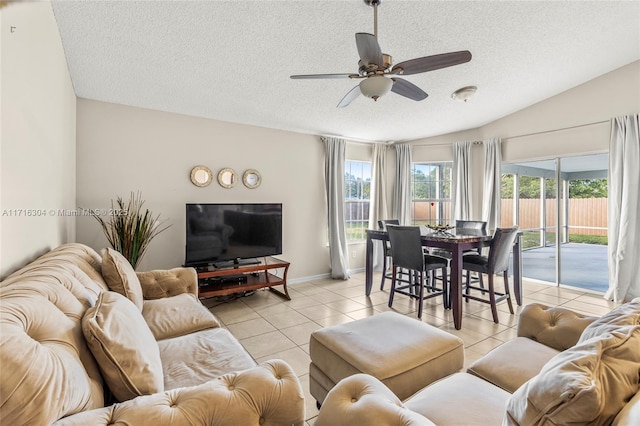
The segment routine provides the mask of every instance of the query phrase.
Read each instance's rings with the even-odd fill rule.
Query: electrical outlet
[[[356,251],[354,251],[356,250],[352,251],[352,258],[356,258]]]

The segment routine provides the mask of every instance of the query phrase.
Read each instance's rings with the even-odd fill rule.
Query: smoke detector
[[[462,102],[467,102],[470,98],[474,96],[475,92],[477,91],[477,87],[475,86],[467,86],[459,89],[453,92],[451,96],[454,100]]]

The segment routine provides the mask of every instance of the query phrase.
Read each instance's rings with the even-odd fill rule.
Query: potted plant
[[[143,210],[143,202],[140,191],[136,195],[132,192],[126,205],[122,197],[117,197],[115,204],[111,201],[111,210],[107,220],[94,212],[93,217],[99,222],[111,247],[121,253],[135,269],[138,263],[143,256],[151,240],[170,226],[159,220],[160,214],[155,216],[147,209]]]

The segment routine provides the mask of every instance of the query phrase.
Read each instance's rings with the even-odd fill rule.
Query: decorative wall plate
[[[218,182],[222,187],[226,188],[230,188],[234,187],[237,183],[238,179],[237,173],[231,168],[223,168],[218,174]]]
[[[250,189],[254,189],[260,186],[261,182],[261,175],[257,170],[253,169],[247,169],[243,175],[243,183],[246,187]]]
[[[211,171],[208,167],[204,166],[195,166],[191,171],[190,177],[193,184],[199,187],[203,187],[208,186],[212,182],[213,176]]]

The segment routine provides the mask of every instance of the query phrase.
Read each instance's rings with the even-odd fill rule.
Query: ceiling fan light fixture
[[[466,102],[472,97],[473,97],[477,90],[477,86],[467,86],[459,89],[453,92],[451,96],[454,100],[467,103]]]
[[[359,85],[361,93],[365,96],[373,99],[376,101],[380,97],[388,93],[391,89],[393,85],[393,81],[390,79],[383,76],[374,76],[364,79]]]

